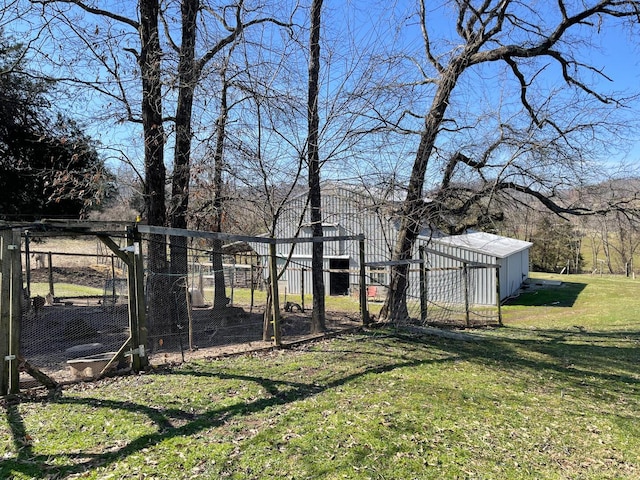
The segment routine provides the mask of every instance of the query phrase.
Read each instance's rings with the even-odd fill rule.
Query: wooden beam
[[[9,387],[9,364],[6,358],[9,353],[10,313],[10,303],[11,299],[10,292],[10,280],[11,264],[8,246],[12,243],[12,234],[11,230],[1,230],[0,233],[0,396],[7,395]]]
[[[102,234],[96,236],[117,256],[129,267],[131,267],[131,263],[130,258],[125,252],[120,249],[119,245],[114,242],[110,236]]]

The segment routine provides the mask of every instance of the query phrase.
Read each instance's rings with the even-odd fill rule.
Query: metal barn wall
[[[462,268],[464,261],[494,265],[498,262],[494,256],[468,250],[460,247],[440,244],[432,242],[427,239],[418,239],[419,244],[447,255],[459,258],[462,260],[456,260],[442,256],[431,254],[427,255],[427,264],[428,268],[436,269],[441,268]],[[469,271],[469,284],[473,289],[470,293],[470,302],[474,304],[483,305],[492,305],[496,304],[496,273],[495,268],[471,268]]]
[[[323,233],[324,237],[355,235],[363,234],[365,238],[365,262],[385,261],[391,258],[391,250],[395,239],[396,225],[385,212],[385,203],[375,203],[367,193],[340,186],[330,185],[323,188],[322,204],[323,218]],[[276,238],[311,237],[312,233],[309,216],[309,209],[306,204],[306,194],[290,201],[278,222],[275,234]],[[360,264],[358,241],[337,241],[324,243],[324,257],[325,285],[329,294],[331,286],[330,259],[349,259],[349,282],[352,287],[359,288],[359,272]],[[301,276],[298,270],[303,266],[310,270],[312,250],[312,243],[299,243],[294,245],[288,244],[278,244],[277,249],[280,265],[284,265],[284,259],[288,257],[293,247],[289,269],[286,273],[286,284],[288,292],[293,294],[301,292]],[[305,292],[311,292],[311,274],[308,270],[305,275]],[[253,245],[259,254],[266,255],[268,250],[266,246]]]
[[[523,281],[528,277],[529,267],[529,250],[527,249],[520,252],[515,253],[505,258],[498,259],[498,262],[501,266],[500,272],[501,294],[501,300],[513,295],[520,287]]]

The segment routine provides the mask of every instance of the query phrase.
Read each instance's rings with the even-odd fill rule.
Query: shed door
[[[330,295],[348,295],[349,285],[349,259],[329,259],[330,276],[329,280],[330,286]]]

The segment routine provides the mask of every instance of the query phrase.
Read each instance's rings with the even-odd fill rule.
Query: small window
[[[371,267],[369,273],[369,283],[373,285],[380,285],[384,286],[387,285],[387,276],[386,269],[382,267]]]

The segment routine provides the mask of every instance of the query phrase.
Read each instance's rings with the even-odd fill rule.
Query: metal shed
[[[418,240],[432,252],[439,252],[445,255],[440,256],[434,253],[429,256],[429,261],[432,267],[452,267],[461,265],[464,261],[493,265],[497,265],[499,269],[500,297],[501,301],[514,294],[520,287],[524,280],[528,278],[529,268],[529,250],[533,243],[483,232],[474,232],[460,235]],[[496,274],[489,269],[475,271],[473,280],[475,291],[472,293],[475,303],[488,305],[496,303]]]
[[[374,192],[338,183],[323,183],[322,199],[323,231],[325,238],[364,234],[365,240],[365,259],[367,282],[377,290],[376,298],[383,298],[390,278],[388,264],[396,238],[399,221],[397,214],[400,199],[388,192]],[[418,246],[424,246],[429,250],[428,261],[433,269],[461,268],[464,263],[495,265],[499,267],[501,300],[512,294],[528,276],[529,258],[528,254],[531,243],[481,232],[455,236],[444,236],[425,228],[418,238],[413,258],[418,258]],[[353,294],[359,287],[359,276],[360,261],[357,241],[339,241],[324,243],[324,256],[325,286],[327,295],[340,295]],[[311,243],[293,244],[280,242],[277,246],[278,266],[281,270],[289,258],[287,269],[279,281],[285,293],[296,294],[311,287]],[[312,237],[306,194],[288,201],[274,232],[275,238]],[[496,268],[478,268],[469,271],[475,291],[471,295],[472,302],[481,305],[496,305]],[[419,268],[411,267],[409,275],[409,283],[415,291],[419,286]],[[266,245],[252,243],[251,247],[265,259],[268,254]],[[436,297],[441,293],[429,292]]]

